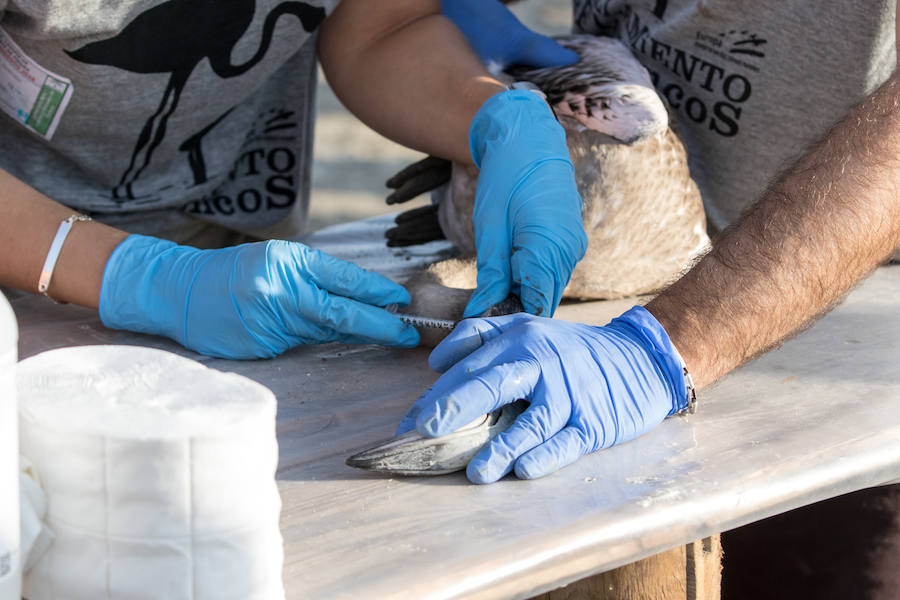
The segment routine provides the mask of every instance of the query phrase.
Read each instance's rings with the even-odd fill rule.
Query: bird
[[[146,121],[138,137],[129,163],[112,195],[117,199],[135,199],[133,184],[150,163],[154,151],[165,137],[168,119],[176,110],[180,96],[192,72],[202,60],[208,59],[211,68],[220,78],[232,78],[243,74],[261,61],[268,50],[276,22],[282,15],[289,14],[297,17],[306,32],[314,31],[325,18],[325,8],[310,5],[304,2],[281,2],[267,14],[259,47],[253,56],[241,65],[231,64],[231,52],[253,21],[256,4],[254,0],[170,0],[142,12],[113,37],[96,41],[66,53],[75,60],[88,64],[109,66],[135,73],[170,73],[169,79],[157,109]],[[198,160],[196,148],[191,161]]]
[[[577,186],[583,202],[582,219],[588,241],[586,256],[576,265],[562,298],[588,300],[621,298],[657,292],[681,275],[710,246],[701,196],[690,174],[687,155],[664,100],[654,88],[648,71],[625,45],[614,38],[582,34],[556,36],[558,43],[577,52],[582,60],[569,66],[535,69],[517,66],[497,76],[509,83],[531,82],[544,94],[565,132]],[[403,202],[433,187],[436,204],[398,215],[396,228],[387,231],[388,246],[427,242],[438,234],[447,238],[458,249],[459,257],[436,263],[405,282],[413,300],[405,312],[443,319],[459,320],[476,283],[473,213],[478,172],[474,166],[455,162],[448,170],[446,162],[431,156],[391,177],[386,184],[395,191],[386,199],[389,204]],[[441,330],[422,330],[423,345],[435,345],[447,332]]]
[[[581,60],[571,66],[537,69],[517,67],[502,74],[507,83],[530,82],[545,96],[565,131],[579,193],[583,200],[582,220],[589,240],[586,256],[577,264],[563,298],[606,299],[653,293],[675,278],[710,246],[699,189],[690,176],[686,153],[663,101],[654,88],[649,74],[626,47],[613,38],[584,35],[558,36],[557,41],[580,54]],[[460,319],[476,282],[473,212],[478,173],[475,167],[428,157],[392,176],[387,185],[395,190],[388,198],[388,204],[403,202],[435,187],[436,204],[398,215],[396,228],[388,232],[388,245],[420,244],[442,236],[452,241],[461,256],[437,262],[405,281],[413,301],[400,311],[454,322]],[[441,475],[464,469],[469,460],[528,407],[526,400],[517,400],[444,437],[428,438],[414,431],[383,441],[346,459],[347,465],[383,474],[413,476]],[[448,333],[446,329],[419,327],[422,345],[434,346]],[[522,310],[515,298],[508,298],[489,309],[491,315]]]

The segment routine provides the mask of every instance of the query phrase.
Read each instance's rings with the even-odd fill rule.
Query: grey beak
[[[464,469],[470,460],[495,436],[509,427],[529,404],[524,400],[518,400],[496,410],[455,432],[436,438],[424,437],[415,430],[379,443],[346,459],[346,465],[371,471],[404,476],[439,475],[455,472]]]

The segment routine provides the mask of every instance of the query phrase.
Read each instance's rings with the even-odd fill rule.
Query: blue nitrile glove
[[[635,438],[659,424],[666,417],[687,408],[688,398],[681,360],[663,328],[647,310],[636,306],[602,328],[520,314],[463,321],[431,354],[429,362],[433,369],[446,372],[412,407],[398,429],[398,434],[415,428],[424,435],[434,437],[449,433],[485,414],[523,397],[531,405],[516,421],[470,461],[466,474],[473,483],[495,482],[513,469],[517,477],[530,479],[547,475],[584,455]]]
[[[273,357],[296,345],[336,341],[348,343],[374,343],[410,347],[419,344],[418,332],[379,306],[410,301],[409,293],[401,286],[381,276],[298,243],[283,241],[260,242],[215,250],[201,250],[150,237],[131,234],[114,251],[106,264],[101,288],[99,312],[106,327],[164,335],[197,352],[212,356],[243,359]]]
[[[489,98],[475,115],[469,129],[469,146],[475,165],[480,169],[473,215],[477,256],[477,287],[464,312],[465,317],[477,316],[512,293],[519,296],[527,312],[542,316],[552,316],[577,262],[583,257],[588,245],[581,217],[582,202],[577,190],[564,132],[547,104],[534,92],[512,89]]]
[[[483,63],[495,62],[502,68],[511,65],[522,65],[536,67],[550,67],[567,65],[577,62],[580,58],[578,54],[560,45],[553,39],[529,30],[498,0],[442,0],[441,5],[443,15],[452,20],[463,33]]]

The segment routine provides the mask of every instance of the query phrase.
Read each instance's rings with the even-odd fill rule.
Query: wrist
[[[723,373],[715,360],[719,353],[709,345],[709,337],[703,332],[708,332],[712,317],[707,314],[705,319],[689,308],[682,298],[672,292],[681,286],[679,282],[649,302],[645,308],[653,315],[666,331],[671,341],[691,373],[695,385],[698,390],[709,384]]]
[[[684,412],[692,412],[696,398],[692,379],[682,358],[662,324],[656,319],[654,315],[641,306],[635,306],[613,320],[606,326],[619,330],[627,330],[632,338],[640,342],[645,351],[654,359],[667,386],[672,404],[668,416]]]
[[[179,245],[169,241],[141,235],[129,235],[112,252],[104,268],[100,291],[99,312],[102,321],[106,327],[167,336],[184,344],[184,314],[189,296],[191,279],[183,276],[185,269],[201,251],[197,249]]]
[[[128,234],[95,221],[83,221],[74,223],[59,251],[46,294],[56,301],[81,305],[96,309],[99,303],[102,275],[107,259],[114,249]],[[62,218],[55,222],[57,228],[54,233],[58,234],[58,228]],[[27,289],[35,289],[35,283],[31,283]],[[48,240],[48,249],[45,255],[50,253]]]
[[[75,213],[61,221],[54,238],[47,253],[41,272],[37,288],[38,292],[46,297],[54,299],[47,293],[52,280],[52,276],[61,250],[70,231],[75,223],[80,222],[86,222],[92,220],[88,216]],[[56,302],[64,302],[57,300],[53,300]]]
[[[555,117],[550,107],[539,95],[528,89],[512,89],[492,95],[483,103],[473,118],[469,128],[469,148],[474,163],[479,169],[496,154],[524,165],[543,160],[563,160],[571,164],[564,130]]]

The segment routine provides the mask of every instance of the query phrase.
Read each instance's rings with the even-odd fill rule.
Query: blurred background
[[[403,205],[387,206],[384,201],[388,191],[384,184],[389,177],[409,164],[425,156],[388,140],[370,130],[344,109],[329,87],[320,70],[319,77],[310,214],[307,231],[313,231],[332,224],[403,210],[428,203],[427,195]],[[521,21],[535,31],[547,34],[567,33],[571,27],[571,0],[530,0],[514,4],[511,8]]]

